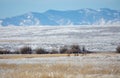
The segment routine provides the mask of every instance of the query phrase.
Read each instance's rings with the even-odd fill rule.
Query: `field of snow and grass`
[[[16,26],[10,26],[6,27],[0,27],[0,48],[8,49],[13,50],[17,49],[24,46],[29,46],[33,48],[33,49],[41,47],[47,49],[55,48],[55,49],[60,47],[61,46],[65,45],[78,44],[82,46],[85,45],[85,46],[88,50],[95,51],[115,51],[115,49],[120,43],[120,26],[70,26],[72,27],[65,26],[59,27],[61,26],[46,26],[42,27],[38,26],[33,26],[29,27],[23,26],[18,27]]]
[[[109,51],[115,51],[115,49],[120,43],[120,26],[83,26],[61,27],[57,26],[49,27],[39,27],[35,26],[27,27],[18,27],[12,26],[14,27],[0,27],[0,48],[8,49],[13,50],[18,49],[21,47],[26,46],[30,46],[34,49],[38,47],[42,47],[46,49],[57,48],[61,46],[67,45],[78,44],[82,46],[85,45],[88,50],[95,51],[103,51],[103,52],[107,51],[109,53],[94,53],[85,55],[81,54],[78,56],[74,56],[72,53],[70,57],[66,54],[23,54],[4,54],[0,55],[0,78],[120,78],[120,54],[116,53],[112,53]]]
[[[92,54],[83,55],[81,53],[79,56],[75,56],[71,55],[72,56],[67,56],[67,54],[43,54],[45,55],[39,54],[41,55],[36,54],[20,55],[22,54],[16,55],[18,54],[8,55],[0,55],[0,77],[3,78],[120,78],[120,54],[114,53],[94,53]]]

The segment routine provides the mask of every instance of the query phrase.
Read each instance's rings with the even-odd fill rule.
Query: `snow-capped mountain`
[[[9,18],[1,19],[0,20],[0,25],[3,26],[8,26],[12,25],[17,26],[23,26],[40,25],[52,25],[50,26],[55,25],[99,25],[103,24],[101,25],[106,25],[110,24],[108,25],[115,24],[120,25],[120,11],[116,10],[112,10],[107,8],[102,8],[97,10],[86,8],[87,9],[71,10],[65,11],[49,10],[43,13],[32,12],[28,13],[22,15]]]

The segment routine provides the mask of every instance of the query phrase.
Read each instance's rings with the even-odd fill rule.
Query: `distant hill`
[[[0,20],[0,25],[3,26],[8,26],[12,25],[17,26],[23,26],[40,25],[52,25],[50,26],[59,25],[108,25],[115,24],[120,25],[120,11],[116,10],[114,10],[106,8],[102,8],[97,10],[86,8],[87,9],[71,10],[65,11],[49,10],[43,13],[33,12],[28,13],[21,15],[9,18],[1,19]]]

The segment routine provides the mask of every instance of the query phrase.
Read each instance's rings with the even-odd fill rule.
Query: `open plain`
[[[79,54],[79,56],[75,56],[72,53],[69,57],[68,54],[1,54],[0,57],[0,78],[120,78],[120,55],[119,53],[115,53],[116,48],[120,43],[120,26],[68,26],[70,27],[60,26],[62,27],[56,26],[51,27],[47,26],[45,27],[35,26],[26,27],[24,26],[19,27],[15,26],[11,27],[9,26],[7,27],[0,27],[0,49],[5,49],[10,50],[12,51],[17,50],[24,46],[30,46],[33,50],[40,47],[49,50],[54,49],[58,49],[62,46],[67,45],[77,44],[81,46],[85,46],[86,49],[90,51],[94,51],[95,53],[88,54],[84,55],[83,54]]]
[[[83,46],[87,47],[85,48],[91,51],[115,51],[116,47],[120,44],[120,26],[115,26],[117,25],[111,26],[104,26],[100,25],[98,26],[94,26],[90,25],[92,26],[29,26],[31,27],[25,26],[16,26],[0,27],[0,49],[16,50],[17,48],[17,50],[21,47],[25,46],[29,46],[33,48],[33,49],[41,47],[42,48],[50,50],[54,48],[55,49],[57,49],[62,46],[67,45],[77,44],[81,46],[81,47]]]
[[[3,78],[120,78],[120,54],[116,53],[91,53],[93,54],[89,54],[83,55],[84,54],[79,54],[79,56],[74,56],[74,54],[71,54],[71,56],[69,56],[66,54],[24,54],[26,55],[22,54],[4,55],[0,55],[0,77]]]

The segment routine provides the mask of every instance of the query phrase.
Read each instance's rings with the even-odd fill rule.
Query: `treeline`
[[[37,48],[33,50],[31,47],[26,46],[19,49],[20,50],[13,51],[2,49],[0,49],[0,54],[72,54],[70,53],[76,54],[76,55],[80,53],[84,54],[89,53],[94,53],[91,51],[86,50],[85,46],[80,47],[79,45],[72,45],[70,46],[64,46],[59,48],[59,51],[58,49],[54,49],[50,50],[49,51],[43,48]],[[120,47],[119,45],[116,49],[116,52],[119,53],[120,53]]]

